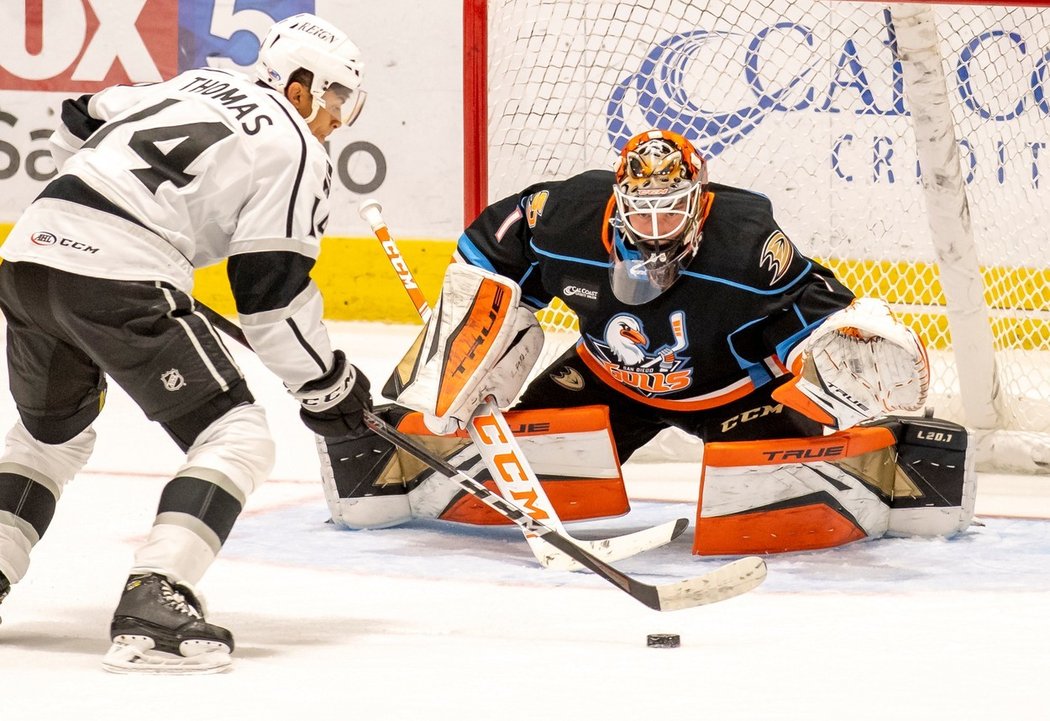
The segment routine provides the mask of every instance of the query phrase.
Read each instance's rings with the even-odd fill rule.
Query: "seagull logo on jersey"
[[[770,271],[773,275],[769,285],[773,286],[785,275],[793,259],[795,249],[784,233],[778,230],[772,233],[764,243],[761,253],[760,266]]]
[[[650,397],[681,391],[691,385],[693,372],[692,368],[683,368],[690,358],[681,354],[688,346],[684,311],[674,311],[669,318],[674,343],[663,345],[653,351],[649,351],[650,340],[637,316],[625,313],[614,316],[607,325],[602,339],[587,336],[590,347],[596,350],[595,356],[609,374],[616,380]]]
[[[160,378],[165,389],[170,392],[178,391],[186,385],[185,379],[177,369],[173,368],[161,374]]]
[[[549,193],[546,189],[530,196],[526,203],[526,219],[530,228],[534,228],[543,212],[546,203],[549,197]]]

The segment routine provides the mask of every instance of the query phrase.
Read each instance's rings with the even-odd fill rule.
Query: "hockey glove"
[[[859,298],[848,307],[830,316],[801,346],[802,353],[788,360],[796,379],[772,392],[774,398],[835,429],[844,429],[866,420],[891,413],[921,410],[927,397],[930,375],[928,358],[923,343],[914,330],[897,319],[884,301],[872,298]],[[800,391],[811,403],[799,402],[793,391]]]
[[[360,437],[368,432],[363,420],[363,411],[373,409],[370,394],[370,384],[366,376],[346,360],[343,350],[335,350],[333,368],[319,378],[305,384],[292,394],[302,405],[300,415],[305,425],[314,432],[327,438]]]

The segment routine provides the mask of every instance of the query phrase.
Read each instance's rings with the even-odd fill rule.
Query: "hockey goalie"
[[[525,494],[510,497],[530,510],[549,497],[561,510],[539,519],[569,521],[620,515],[630,510],[609,428],[607,409],[601,406],[509,412],[505,432],[499,418],[478,414],[484,403],[506,409],[518,395],[542,348],[543,334],[532,309],[520,303],[520,287],[510,280],[466,264],[453,264],[448,268],[434,314],[382,392],[397,403],[375,411],[402,432],[422,436],[432,452],[499,490],[514,493],[513,481],[524,472],[514,459],[485,454],[486,437],[510,431],[526,457],[528,466],[545,479],[537,489],[524,485]],[[353,439],[318,439],[326,494],[334,521],[351,528],[373,528],[395,525],[416,517],[485,525],[509,522],[413,456],[398,450],[377,435]]]
[[[446,456],[468,465],[479,455],[456,431],[486,396],[508,404],[534,361],[536,341],[526,316],[558,298],[576,313],[581,331],[577,343],[534,377],[508,414],[529,419],[520,428],[537,427],[570,411],[603,414],[580,422],[577,432],[612,438],[612,447],[575,451],[576,438],[534,434],[526,451],[542,478],[541,463],[571,461],[616,485],[620,464],[665,428],[675,427],[705,442],[692,550],[699,554],[744,554],[825,548],[891,534],[945,536],[964,530],[972,519],[975,481],[965,428],[924,416],[930,369],[923,342],[878,299],[856,297],[829,270],[801,252],[777,224],[769,200],[759,193],[710,182],[705,159],[680,134],[655,128],[636,135],[623,147],[615,171],[596,170],[533,185],[486,208],[460,237],[454,266],[502,280],[521,305],[505,323],[504,345],[475,366],[476,375],[438,390],[439,368],[460,367],[462,357],[475,360],[480,341],[466,351],[450,341],[468,311],[430,323],[385,394],[422,413],[415,427],[432,429]],[[373,436],[331,455],[356,461],[333,461],[328,498],[337,521],[352,527],[391,525],[421,514],[463,520],[453,495],[434,492],[433,475],[404,462],[388,445]],[[609,503],[584,493],[567,503],[551,492],[554,510],[565,518],[595,518],[627,511],[626,496]],[[479,297],[465,291],[454,297],[447,277],[438,309],[486,307]],[[404,414],[399,405],[385,412]]]

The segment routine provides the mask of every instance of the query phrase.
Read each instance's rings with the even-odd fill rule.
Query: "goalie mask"
[[[310,89],[313,100],[313,111],[306,121],[311,122],[321,106],[329,111],[344,127],[353,123],[359,115],[367,94],[360,89],[363,66],[357,46],[339,29],[327,21],[308,13],[300,13],[274,24],[261,44],[256,69],[256,78],[277,91],[283,92],[293,72],[302,67],[314,75]]]
[[[696,254],[702,237],[701,228],[709,206],[708,181],[705,161],[682,135],[668,131],[650,130],[635,136],[624,146],[617,165],[613,190],[616,206],[610,250],[612,290],[621,302],[636,305],[650,301],[668,289]]]

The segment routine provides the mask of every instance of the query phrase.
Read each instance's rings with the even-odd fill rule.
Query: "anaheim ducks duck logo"
[[[683,367],[688,363],[689,357],[681,354],[688,346],[684,311],[674,311],[669,318],[674,343],[663,345],[653,351],[649,350],[650,340],[639,319],[631,314],[618,314],[609,321],[601,340],[588,335],[587,339],[595,357],[614,379],[650,397],[676,392],[689,387],[692,382],[693,369]]]
[[[546,189],[529,197],[525,207],[526,213],[526,219],[529,227],[534,229],[543,211],[549,197],[549,193]]]
[[[768,237],[763,246],[759,265],[774,274],[768,285],[772,286],[782,279],[790,266],[794,255],[794,250],[793,246],[784,233],[778,230],[774,232]]]

